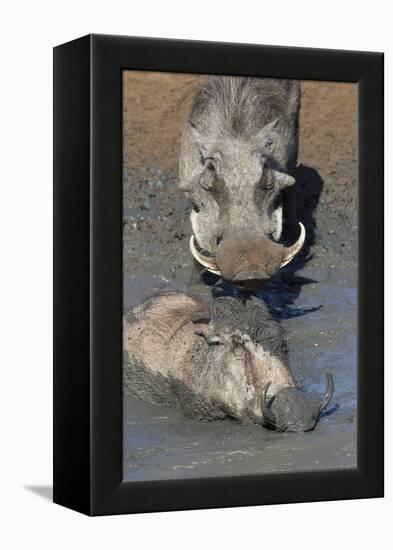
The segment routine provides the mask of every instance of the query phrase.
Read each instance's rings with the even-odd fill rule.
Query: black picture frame
[[[89,515],[96,515],[378,497],[383,496],[383,184],[383,54],[375,53],[98,35],[89,35],[54,48],[54,502]],[[223,74],[349,82],[358,83],[359,175],[358,427],[357,438],[358,467],[353,469],[179,480],[126,482],[122,480],[122,75],[124,69],[207,74]]]

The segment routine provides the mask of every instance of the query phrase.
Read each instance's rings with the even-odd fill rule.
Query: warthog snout
[[[224,278],[229,281],[240,283],[255,280],[263,281],[269,279],[280,267],[283,259],[284,247],[270,240],[263,235],[251,234],[247,232],[230,234],[224,238],[217,249],[216,259],[219,270]]]
[[[330,402],[334,392],[334,385],[332,375],[327,373],[327,386],[324,397],[320,403],[312,403],[309,399],[305,398],[297,388],[293,387],[282,388],[276,395],[269,399],[268,394],[270,383],[266,384],[263,390],[261,400],[261,407],[265,425],[277,431],[302,432],[313,430],[322,412],[326,409]]]
[[[200,247],[193,236],[190,241],[190,249],[195,259],[208,270],[238,284],[245,284],[258,281],[266,281],[280,268],[288,264],[302,248],[305,240],[305,227],[299,222],[299,234],[297,240],[289,247],[284,246],[266,237],[263,233],[259,234],[252,230],[229,231],[220,241],[217,247],[216,255],[209,254]]]

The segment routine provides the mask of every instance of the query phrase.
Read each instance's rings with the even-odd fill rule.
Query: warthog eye
[[[211,159],[206,159],[206,163],[205,165],[206,169],[213,173],[217,170],[216,169],[214,164]]]

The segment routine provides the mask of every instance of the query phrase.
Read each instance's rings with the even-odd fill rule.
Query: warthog
[[[129,313],[124,324],[124,343],[125,357],[123,369],[125,391],[153,403],[170,405],[182,409],[187,416],[214,420],[229,417],[240,421],[258,423],[280,431],[308,431],[314,428],[322,412],[330,402],[333,392],[333,382],[330,374],[325,395],[319,403],[306,396],[298,389],[287,365],[285,343],[281,326],[270,318],[262,302],[253,297],[244,303],[232,297],[222,297],[214,301],[210,306],[184,293],[174,292],[152,297]]]
[[[179,188],[187,193],[192,205],[191,221],[193,232],[190,247],[195,260],[204,268],[242,287],[269,279],[279,268],[287,264],[300,250],[305,240],[304,226],[296,221],[293,171],[297,162],[298,136],[298,117],[300,102],[300,85],[298,81],[236,77],[210,77],[196,90],[190,114],[182,134],[179,171]]]

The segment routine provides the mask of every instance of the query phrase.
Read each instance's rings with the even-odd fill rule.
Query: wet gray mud
[[[332,402],[314,431],[302,434],[276,433],[255,425],[243,425],[230,420],[206,422],[186,418],[180,411],[162,406],[155,406],[128,396],[124,397],[124,430],[123,476],[125,480],[150,480],[345,468],[356,467],[356,437],[357,257],[356,228],[353,211],[344,212],[319,199],[323,185],[319,175],[313,170],[300,166],[297,182],[298,189],[299,217],[307,227],[307,242],[299,258],[278,273],[270,283],[257,293],[268,306],[271,313],[287,330],[290,365],[300,387],[308,392],[322,395],[326,384],[326,372],[333,373],[336,390]],[[126,158],[124,176],[124,252],[123,267],[125,312],[155,292],[166,289],[185,290],[191,271],[191,259],[188,249],[188,241],[191,232],[188,219],[189,207],[186,200],[176,189],[175,180],[157,166],[145,165],[143,174],[130,170]],[[232,292],[220,278],[207,274],[202,290],[208,289],[215,295]]]

